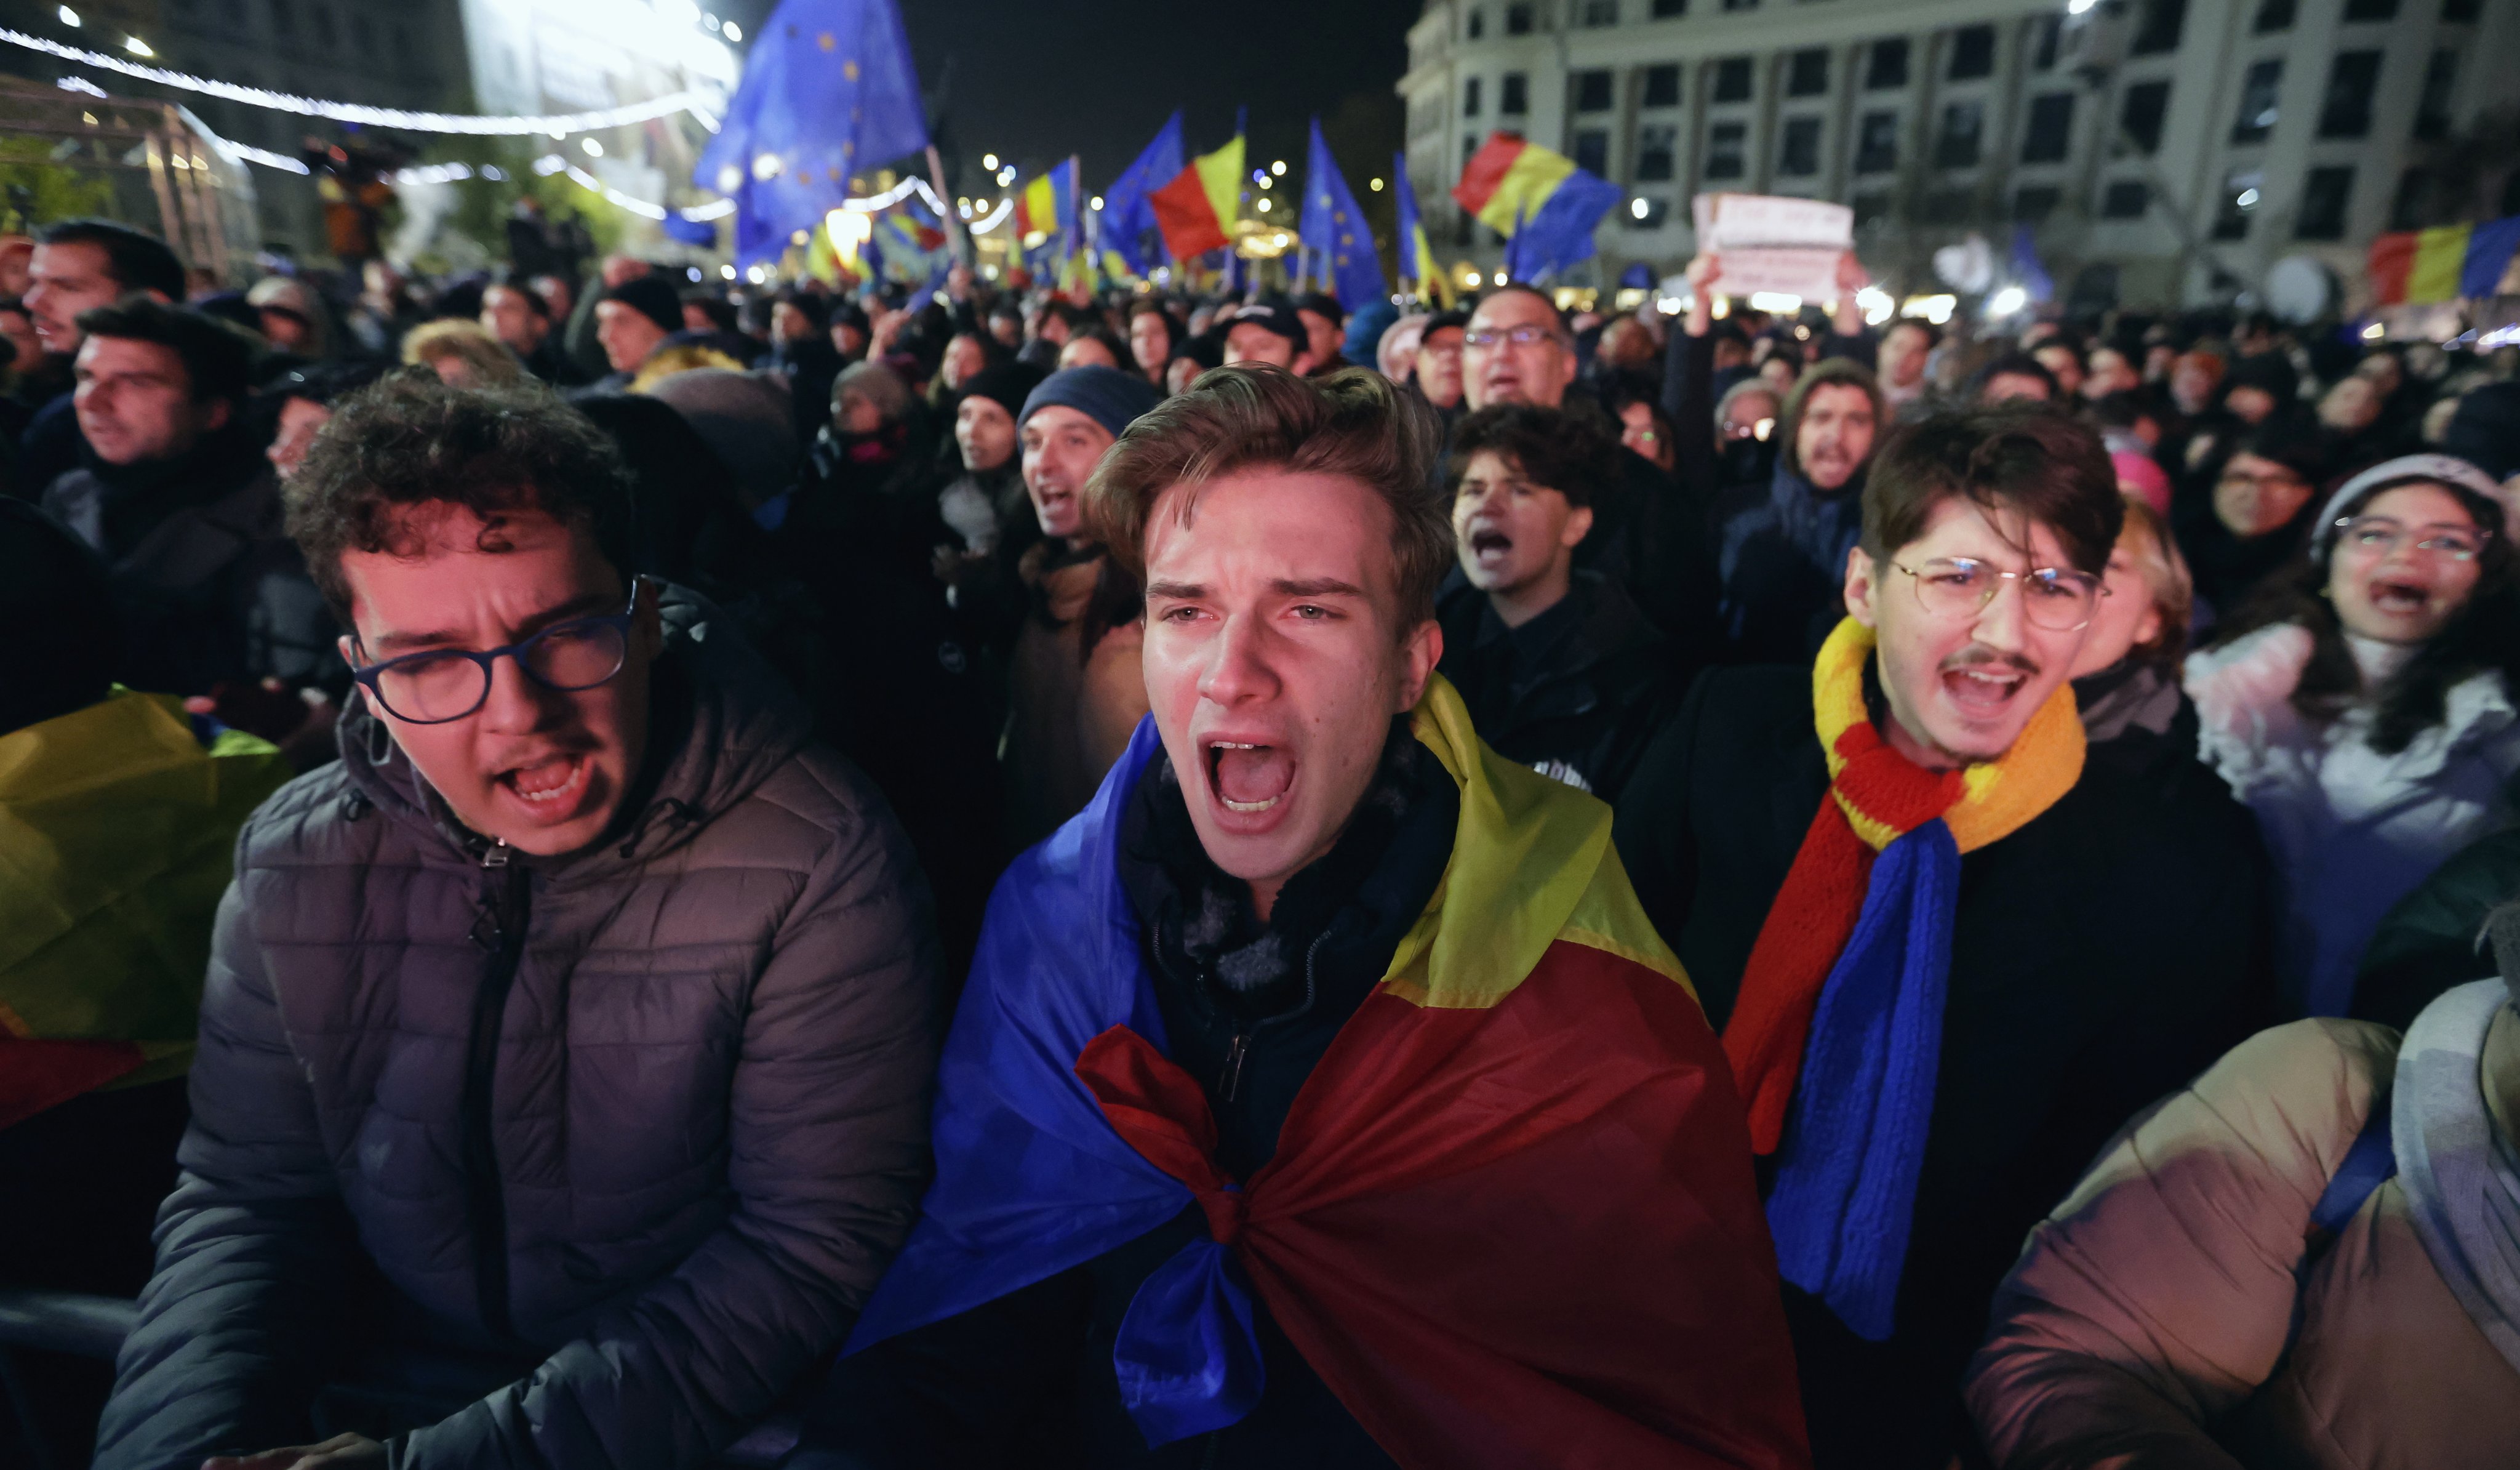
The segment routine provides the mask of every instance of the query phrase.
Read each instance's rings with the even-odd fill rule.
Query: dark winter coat
[[[928,1170],[926,1107],[938,1033],[938,980],[922,887],[900,830],[853,767],[806,740],[806,713],[704,604],[669,588],[650,773],[602,843],[562,859],[511,854],[463,830],[363,712],[344,720],[342,761],[284,787],[246,826],[213,943],[179,1186],[160,1214],[158,1262],[100,1433],[99,1465],[115,1470],[192,1470],[207,1453],[307,1443],[309,1395],[398,1327],[401,1344],[519,1363],[512,1381],[391,1444],[395,1466],[698,1466],[731,1442],[838,1344],[912,1222]],[[372,1306],[356,1288],[381,1276]]]
[[[241,424],[205,438],[193,452],[174,460],[117,468],[93,459],[53,482],[41,503],[108,560],[124,633],[124,659],[116,678],[133,689],[181,695],[207,695],[217,683],[248,683],[269,676],[311,681],[338,667],[334,646],[338,630],[285,530],[282,493],[275,475]]]
[[[2133,1112],[2186,1080],[2251,1029],[2265,992],[2267,866],[2248,814],[2194,761],[2151,780],[2111,758],[2093,758],[2073,790],[2007,839],[1962,856],[1938,1077],[1893,1337],[1878,1345],[1858,1340],[1815,1298],[1784,1288],[1819,1466],[1942,1467],[1953,1452],[1962,1368],[1984,1331],[1988,1303],[2031,1228]],[[1828,787],[1806,669],[1711,669],[1644,757],[1619,804],[1614,842],[1647,912],[1675,949],[1719,1030],[1730,1020],[1752,946]]]
[[[2451,988],[2498,974],[2494,953],[2483,942],[2485,918],[2492,908],[2520,896],[2520,829],[2505,829],[2479,839],[2452,856],[2388,912],[2362,955],[2350,1013],[2403,1031],[2424,1007]]]
[[[1518,628],[1507,628],[1487,599],[1457,571],[1448,576],[1437,597],[1445,650],[1439,668],[1461,694],[1482,740],[1499,753],[1613,803],[1655,731],[1675,712],[1685,686],[1671,671],[1667,644],[1619,586],[1597,574],[1577,573],[1566,598]]]
[[[1847,559],[1862,535],[1862,473],[1835,491],[1822,491],[1779,458],[1766,493],[1729,518],[1717,530],[1722,620],[1732,658],[1744,663],[1808,664],[1845,612],[1843,591]]]

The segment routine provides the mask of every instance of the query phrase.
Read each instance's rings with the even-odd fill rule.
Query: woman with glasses
[[[2277,961],[2287,1006],[2300,1014],[2347,1015],[2359,958],[2383,915],[2446,858],[2482,834],[2512,824],[2513,802],[2505,787],[2520,768],[2520,732],[2512,698],[2520,683],[2520,585],[2499,488],[2483,471],[2451,456],[2416,455],[2384,462],[2345,482],[2317,513],[2305,554],[2229,623],[2221,642],[2187,661],[2184,680],[2202,720],[2202,755],[2256,815],[2284,890]]]

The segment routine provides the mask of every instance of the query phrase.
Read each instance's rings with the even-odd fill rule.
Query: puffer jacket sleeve
[[[611,1308],[526,1378],[388,1446],[394,1470],[492,1467],[664,1470],[700,1465],[770,1411],[817,1361],[835,1350],[910,1227],[930,1171],[926,1119],[939,1032],[938,961],[924,891],[904,836],[858,777],[823,764],[805,774],[834,786],[854,827],[837,833],[805,886],[751,994],[730,1104],[730,1217],[668,1276]]]
[[[179,1184],[159,1212],[156,1269],[142,1299],[140,1320],[118,1355],[116,1386],[101,1422],[95,1465],[112,1470],[194,1470],[207,1453],[233,1448],[256,1450],[308,1442],[306,1406],[337,1357],[338,1308],[359,1268],[359,1250],[319,1132],[311,1087],[289,1046],[250,919],[256,875],[246,863],[261,816],[239,836],[239,873],[218,909],[202,1006],[198,1052],[190,1075],[191,1123],[179,1149]]]
[[[2359,1023],[2311,1019],[2259,1034],[2133,1125],[2031,1237],[2023,1257],[1995,1298],[1991,1334],[1968,1371],[1966,1400],[1996,1464],[2006,1470],[2239,1470],[2206,1427],[2272,1377],[2287,1342],[2311,1214],[2392,1070],[2396,1034]]]

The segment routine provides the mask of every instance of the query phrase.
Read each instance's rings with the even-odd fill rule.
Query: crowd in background
[[[1820,1464],[2223,1464],[2108,1447],[2205,1426],[2265,1447],[2329,1433],[2362,1447],[2452,1433],[2477,1393],[2507,1431],[2520,1294],[2507,1253],[2450,1296],[2508,1312],[2479,1340],[2398,1335],[2336,1267],[2321,1297],[2265,1261],[2317,1262],[2278,1197],[2322,1195],[2407,1026],[2498,962],[2480,941],[2490,908],[2520,894],[2520,347],[2479,354],[2229,312],[2134,312],[2005,325],[1865,319],[1850,257],[1844,303],[1770,315],[1705,294],[1614,313],[1515,285],[1443,311],[1291,295],[1115,290],[1085,300],[953,270],[932,296],[891,285],[738,287],[632,256],[431,280],[372,260],[356,281],[281,274],[223,290],[140,231],[77,220],[0,247],[0,747],[126,690],[175,697],[180,720],[59,751],[49,792],[0,754],[0,805],[49,802],[114,839],[27,860],[0,826],[0,872],[43,872],[78,912],[171,935],[221,886],[236,826],[261,795],[378,738],[337,598],[309,569],[294,482],[336,418],[412,383],[557,400],[618,457],[632,489],[620,564],[712,609],[883,797],[923,871],[949,987],[968,968],[1006,865],[1084,811],[1148,712],[1144,567],[1095,537],[1086,484],[1129,428],[1222,366],[1377,374],[1438,423],[1456,561],[1435,591],[1441,669],[1487,747],[1610,804],[1618,853],[1651,923],[1683,963],[1741,1080],[1764,1192],[1819,1175],[1778,1137],[1798,1081],[1838,1052],[1773,1035],[1763,988],[1797,964],[1774,915],[1809,898],[1806,827],[1853,754],[1811,742],[1835,667],[1855,718],[1886,698],[1847,635],[1851,557],[1885,570],[1865,594],[1975,613],[2026,575],[2017,647],[1934,655],[1957,710],[1995,709],[2069,663],[2077,764],[2018,824],[1958,844],[1948,1005],[1932,1049],[1912,1217],[1885,1286],[1852,1279],[1841,1214],[1770,1200],[1812,1446]],[[148,1217],[173,1183],[187,1111],[177,1046],[105,1089],[76,1083],[0,1123],[0,1175],[78,1181],[75,1207],[0,1217],[0,1280],[136,1295],[153,1271]],[[1891,445],[1989,476],[1998,452],[2103,456],[2121,498],[2105,517],[2054,510],[2055,558],[2017,574],[1936,521],[1883,530],[1867,483]],[[84,986],[99,953],[131,965],[129,1017],[198,998],[203,955],[175,943],[21,951],[0,940],[0,1003]],[[161,764],[207,760],[228,794],[189,830],[118,827],[115,760]],[[2232,1184],[2177,1171],[2229,1132],[2288,1138],[2277,1183]],[[2065,735],[2037,722],[1984,762],[2026,790]],[[2326,1111],[2287,1131],[2247,1108],[2298,1082]],[[65,1367],[55,1434],[80,1444],[97,1404]],[[2389,1032],[2271,1032],[2303,1017],[2380,1022]],[[2106,1181],[2150,1171],[2151,1213]],[[2354,1346],[2296,1357],[2304,1330]],[[2378,1388],[2345,1367],[2389,1358]]]

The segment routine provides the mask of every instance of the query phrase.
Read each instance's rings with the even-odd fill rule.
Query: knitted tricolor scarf
[[[2086,751],[2070,684],[2059,684],[2002,758],[1958,770],[1925,770],[1886,744],[1868,716],[1864,686],[1874,644],[1872,631],[1849,618],[1826,641],[1814,667],[1815,723],[1832,780],[1751,952],[1724,1043],[1747,1104],[1754,1151],[1779,1156],[1768,1211],[1784,1277],[1823,1298],[1856,1332],[1875,1340],[1888,1336],[1933,1096],[1960,854],[1994,844],[2037,817],[2077,782]],[[1798,1088],[1807,1074],[1824,1084]]]

